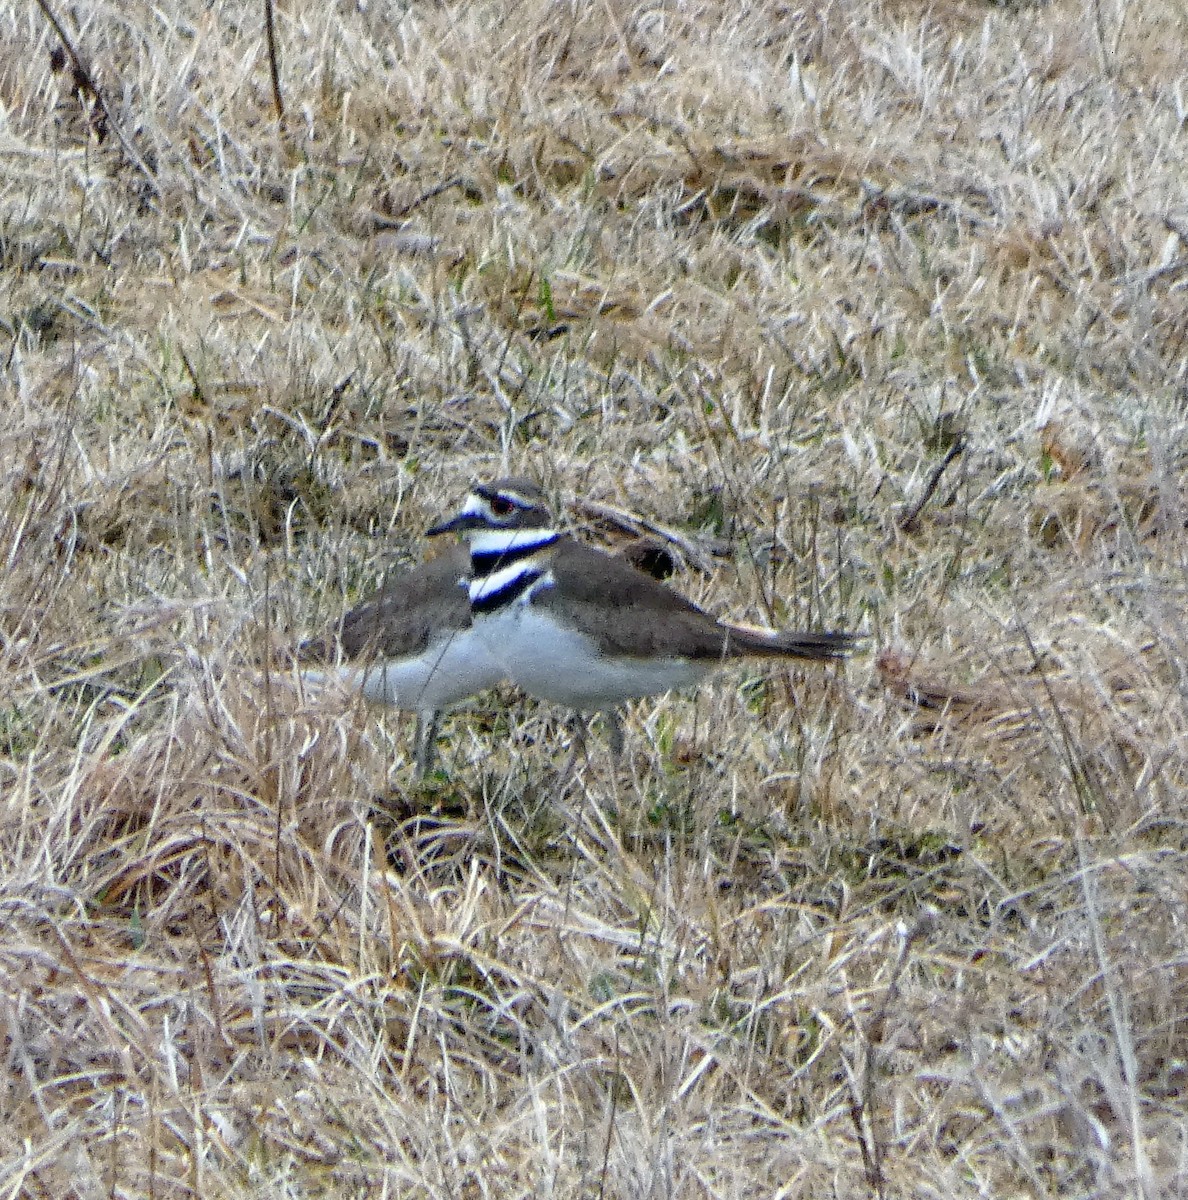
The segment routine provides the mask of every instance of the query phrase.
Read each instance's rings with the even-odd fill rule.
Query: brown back
[[[469,573],[469,553],[466,547],[458,544],[442,555],[409,570],[395,572],[386,577],[382,587],[345,615],[324,637],[303,643],[298,654],[302,661],[331,661],[340,655],[345,660],[355,660],[371,654],[381,658],[393,658],[423,652],[435,636],[470,628],[471,618],[467,588],[460,583]]]

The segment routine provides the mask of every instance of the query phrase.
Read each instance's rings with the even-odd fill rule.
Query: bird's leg
[[[423,781],[432,767],[440,721],[440,714],[433,710],[419,710],[417,714],[417,723],[415,737],[415,781],[419,783]]]
[[[615,709],[608,708],[601,711],[604,724],[606,728],[613,767],[617,775],[622,759],[624,748],[624,736],[621,718]]]
[[[588,748],[587,739],[588,723],[584,713],[573,709],[567,722],[571,735],[571,749],[565,765],[559,777],[561,782],[567,782],[571,777],[576,766],[579,755],[588,758]],[[613,707],[600,710],[606,729],[611,756],[613,773],[617,777],[622,760],[624,747],[624,739],[622,723],[617,711]]]
[[[571,746],[569,755],[559,777],[559,782],[563,784],[569,781],[575,769],[579,755],[585,758],[587,749],[586,738],[586,720],[584,714],[574,709],[566,723],[569,728],[571,736]]]

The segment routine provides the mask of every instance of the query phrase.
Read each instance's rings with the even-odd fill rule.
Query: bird
[[[620,559],[559,531],[540,486],[527,479],[505,478],[473,486],[457,514],[426,531],[428,536],[463,533],[470,546],[467,591],[474,642],[482,644],[510,681],[535,698],[565,706],[577,713],[600,712],[608,727],[612,754],[617,761],[624,745],[617,711],[626,701],[696,684],[717,667],[733,660],[763,657],[829,661],[848,657],[861,639],[850,632],[771,631],[722,621],[707,613],[678,592]]]
[[[441,713],[455,704],[504,680],[505,672],[473,628],[467,585],[471,558],[465,543],[458,543],[443,554],[408,570],[389,575],[379,589],[351,610],[322,637],[303,642],[296,653],[303,681],[320,684],[335,680],[361,690],[365,699],[417,713],[414,778],[423,780],[432,767]]]

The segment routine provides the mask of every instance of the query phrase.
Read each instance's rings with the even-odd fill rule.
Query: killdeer
[[[465,533],[471,546],[468,591],[475,643],[481,642],[509,679],[531,695],[581,712],[601,711],[609,726],[613,754],[620,755],[622,741],[616,710],[624,701],[694,684],[725,661],[762,656],[820,660],[848,656],[859,639],[847,632],[773,632],[719,621],[670,588],[619,559],[561,533],[554,524],[541,489],[525,479],[504,479],[474,486],[457,515],[427,531],[432,536],[454,531]]]
[[[337,680],[348,686],[359,687],[367,700],[418,712],[415,777],[424,778],[432,763],[441,711],[478,692],[494,686],[505,677],[503,669],[488,652],[486,639],[475,635],[466,585],[471,565],[466,545],[460,544],[437,558],[386,580],[380,589],[343,617],[326,637],[304,643],[297,652],[303,679],[311,684]]]

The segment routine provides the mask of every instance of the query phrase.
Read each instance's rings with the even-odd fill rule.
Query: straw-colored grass
[[[282,122],[276,120],[261,3],[49,4],[82,61],[79,73],[39,3],[7,0],[0,71],[0,1005],[0,1194],[7,1196],[384,1196],[483,1197],[1160,1196],[1180,1194],[1188,1146],[1188,677],[1188,419],[1188,16],[1177,0],[698,2],[276,3]],[[695,692],[634,705],[619,774],[597,737],[568,782],[563,716],[507,690],[475,699],[445,723],[440,775],[411,789],[411,718],[299,686],[284,652],[424,549],[420,535],[478,479],[510,471],[538,477],[580,534],[604,542],[630,521],[680,531],[682,592],[734,619],[867,631],[870,651],[841,670],[734,669]]]

